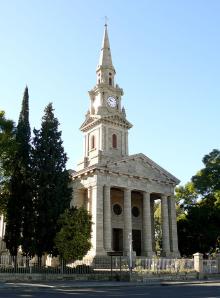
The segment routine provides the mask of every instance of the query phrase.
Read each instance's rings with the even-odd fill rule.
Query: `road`
[[[20,298],[25,297],[42,298],[51,297],[58,298],[62,297],[66,298],[71,297],[79,297],[83,298],[94,297],[148,297],[162,298],[160,297],[173,298],[185,298],[189,297],[194,298],[220,298],[220,283],[207,283],[203,284],[196,284],[174,285],[155,286],[113,287],[85,288],[74,288],[76,289],[57,287],[29,287],[31,286],[23,287],[0,287],[0,298]]]

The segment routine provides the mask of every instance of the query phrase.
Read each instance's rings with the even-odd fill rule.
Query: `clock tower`
[[[77,170],[81,170],[87,167],[98,163],[103,165],[109,161],[112,161],[124,157],[128,155],[128,130],[133,126],[127,121],[124,107],[121,104],[121,98],[123,95],[123,90],[115,82],[115,78],[116,72],[112,62],[110,46],[108,35],[107,25],[105,25],[103,40],[99,61],[96,72],[96,84],[93,89],[89,91],[90,102],[90,106],[84,122],[80,128],[84,135],[84,156],[83,161],[78,164]]]

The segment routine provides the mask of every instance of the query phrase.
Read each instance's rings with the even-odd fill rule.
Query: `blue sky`
[[[93,0],[59,0],[22,0],[6,1],[0,0],[0,109],[5,110],[6,116],[16,121],[19,115],[24,88],[28,84],[30,97],[30,122],[32,128],[39,128],[45,106],[52,100],[56,115],[60,121],[65,150],[69,157],[68,168],[74,168],[83,155],[83,138],[79,129],[89,105],[88,91],[95,85],[96,77],[95,71],[98,61],[104,27],[104,15],[109,17],[109,33],[113,62],[117,72],[116,81],[124,90],[123,103],[125,107],[128,119],[134,125],[129,134],[129,148],[130,154],[142,152],[177,177],[184,183],[188,181],[194,173],[202,167],[202,157],[213,149],[219,147],[219,139],[220,123],[219,119],[220,103],[220,1],[164,0],[113,0],[109,1]]]

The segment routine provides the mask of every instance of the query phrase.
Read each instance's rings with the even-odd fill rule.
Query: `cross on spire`
[[[106,15],[105,17],[105,25],[107,28],[109,19]]]

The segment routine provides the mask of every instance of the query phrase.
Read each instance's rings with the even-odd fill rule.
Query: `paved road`
[[[13,286],[13,287],[5,287],[0,288],[0,298],[19,298],[25,297],[42,298],[51,297],[58,298],[62,297],[66,298],[71,297],[79,297],[83,298],[94,297],[142,297],[157,298],[161,297],[170,298],[189,298],[187,297],[196,298],[220,298],[220,283],[206,283],[204,284],[196,284],[174,285],[155,286],[111,287],[87,288],[77,288],[73,289],[65,287],[38,287],[34,286],[20,287]]]

